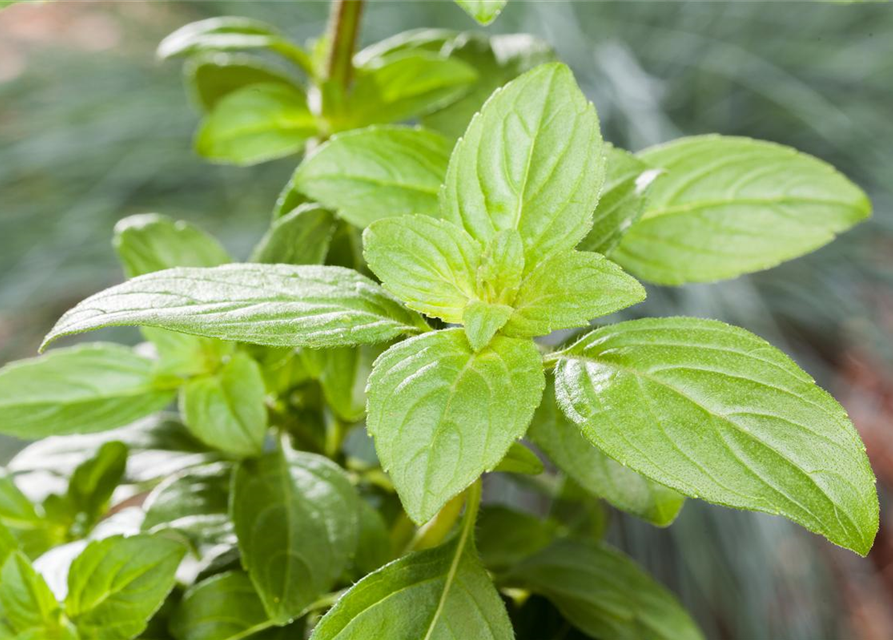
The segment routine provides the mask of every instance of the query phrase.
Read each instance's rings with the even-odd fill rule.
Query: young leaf
[[[173,389],[155,379],[153,362],[122,346],[98,343],[57,350],[42,357],[15,362],[0,369],[0,433],[30,439],[47,436],[102,431],[122,426],[161,409],[173,399]]]
[[[84,529],[89,530],[97,522],[107,509],[113,493],[123,478],[126,469],[128,449],[124,443],[116,441],[103,443],[94,457],[84,462],[75,469],[68,486],[67,497],[69,503],[76,513],[82,514]]]
[[[256,362],[244,353],[237,353],[216,373],[190,379],[183,388],[180,400],[181,412],[188,428],[200,440],[210,446],[239,457],[259,455],[262,451],[267,428],[267,412],[265,404],[266,389],[260,368]]]
[[[648,203],[640,220],[632,226],[612,256],[635,275],[652,282],[671,285],[720,280],[768,268],[821,247],[842,232],[870,215],[871,205],[864,192],[824,162],[781,145],[744,138],[713,136],[685,138],[641,152],[640,159],[667,172],[649,191]]]
[[[475,297],[477,268],[481,258],[481,246],[461,228],[445,221],[421,215],[379,219],[363,233],[364,255],[371,269],[382,281],[385,288],[403,301],[411,308],[426,314],[453,323],[461,322],[466,304]]]
[[[514,441],[523,436],[541,396],[544,384],[540,354],[532,341],[496,337],[488,346],[475,354],[461,329],[451,329],[428,334],[402,342],[392,347],[377,360],[370,376],[367,425],[384,469],[389,473],[410,519],[420,524],[430,520],[447,501],[500,462]]]
[[[397,122],[422,115],[442,107],[463,95],[477,78],[477,73],[472,67],[459,60],[445,59],[435,53],[418,50],[395,53],[372,61],[367,65],[356,70],[356,77],[344,110],[329,117],[330,123],[335,131],[362,127],[372,124]]]
[[[466,62],[478,72],[478,78],[465,95],[443,108],[422,118],[422,125],[441,132],[455,140],[463,134],[470,121],[494,91],[514,78],[540,64],[556,61],[555,53],[547,43],[527,34],[511,34],[488,37],[478,32],[463,32],[445,42],[440,51],[441,55]]]
[[[4,623],[14,631],[20,634],[33,630],[52,629],[60,625],[60,606],[44,580],[34,569],[26,556],[21,551],[11,551],[0,569],[0,626]]]
[[[622,464],[684,494],[728,506],[783,515],[838,544],[864,555],[870,548],[878,526],[878,503],[874,478],[862,444],[843,408],[779,350],[747,331],[715,321],[686,318],[664,318],[625,322],[595,330],[560,354],[556,374],[556,394],[563,412],[582,429],[586,438]]]
[[[499,15],[507,3],[507,0],[456,0],[456,3],[461,7],[473,18],[482,25],[488,25]]]
[[[75,623],[81,640],[128,640],[138,635],[146,626],[147,621],[162,604],[174,585],[175,573],[187,549],[179,543],[165,538],[144,535],[128,537],[114,536],[90,543],[71,565],[68,578],[68,594],[65,601],[66,615]]]
[[[276,67],[268,64],[259,56],[214,52],[192,57],[184,66],[184,78],[193,95],[195,101],[203,111],[209,112],[226,96],[247,86],[266,83],[281,84],[291,87],[296,87],[295,81]]]
[[[541,449],[558,468],[584,489],[604,499],[616,508],[633,514],[657,526],[665,527],[673,522],[682,508],[685,498],[675,491],[652,481],[617,463],[587,441],[577,426],[569,422],[560,411],[555,401],[554,385],[548,384],[543,400],[535,414],[527,435],[529,439]]]
[[[621,640],[702,640],[703,636],[693,621],[672,594],[621,553],[605,545],[567,539],[557,542],[509,571],[509,581],[548,598],[573,625],[591,637]]]
[[[517,337],[545,336],[555,330],[585,326],[591,319],[615,312],[644,300],[646,291],[635,279],[628,275],[617,265],[599,254],[569,250],[555,253],[528,273],[523,280],[513,303],[515,311],[503,329],[506,335]]]
[[[524,246],[519,233],[513,228],[496,233],[485,246],[477,272],[477,285],[478,293],[483,299],[495,304],[510,305],[514,301],[523,278],[525,264]]]
[[[301,150],[308,139],[317,134],[318,126],[315,117],[308,107],[305,94],[296,87],[274,83],[266,83],[247,86],[231,93],[221,100],[207,117],[198,132],[195,141],[196,152],[214,162],[246,166],[290,155]]]
[[[627,231],[640,217],[645,207],[646,199],[645,192],[660,172],[636,156],[622,149],[607,145],[607,173],[604,188],[594,215],[593,227],[577,248],[581,250],[609,255]]]
[[[130,278],[173,267],[213,267],[231,262],[224,248],[212,237],[194,225],[157,214],[138,214],[120,220],[115,226],[113,244],[121,262],[126,276]]]
[[[529,475],[538,475],[544,471],[544,466],[535,453],[519,442],[514,442],[503,459],[494,469],[494,471]]]
[[[211,268],[179,268],[148,274],[113,287],[86,299],[64,315],[46,338],[43,347],[60,337],[111,326],[139,325],[162,328],[202,336],[264,345],[321,348],[387,341],[403,334],[427,330],[424,321],[388,295],[371,280],[349,269],[330,266],[308,266],[237,264]]]
[[[468,342],[474,350],[478,351],[489,344],[493,337],[508,321],[514,310],[507,305],[491,304],[479,301],[475,301],[468,304],[463,312],[462,321]]]
[[[252,252],[251,261],[261,263],[295,264],[322,264],[328,251],[330,241],[335,230],[335,221],[332,213],[323,207],[313,204],[303,204],[286,215],[274,219],[269,230]]]
[[[287,192],[300,192],[334,210],[344,219],[359,227],[364,227],[381,218],[411,214],[423,214],[435,216],[439,213],[437,195],[445,175],[452,144],[439,134],[418,128],[391,126],[377,126],[336,134],[300,164],[287,188]]]
[[[244,566],[248,571],[270,617],[281,624],[301,616],[309,604],[332,587],[347,567],[357,545],[358,525],[358,496],[342,470],[326,458],[306,452],[284,450],[267,454],[260,459],[243,461],[237,469],[233,487],[232,514]]]
[[[418,640],[424,638],[441,640],[512,640],[514,634],[503,604],[486,571],[481,567],[474,550],[473,535],[474,519],[465,517],[455,538],[442,546],[410,554],[368,575],[350,589],[322,619],[314,630],[310,640],[365,640],[369,638],[386,638],[390,640]]]
[[[261,630],[268,625],[268,617],[262,603],[247,574],[241,571],[231,571],[213,576],[190,587],[177,607],[170,624],[171,633],[178,640],[237,640],[241,638],[254,637],[252,630]]]
[[[484,243],[503,229],[516,229],[523,239],[528,270],[553,252],[573,248],[588,232],[605,174],[604,152],[595,109],[578,88],[570,70],[562,64],[546,64],[535,68],[509,83],[492,97],[474,119],[453,151],[441,197],[442,217],[465,228],[474,237]]]

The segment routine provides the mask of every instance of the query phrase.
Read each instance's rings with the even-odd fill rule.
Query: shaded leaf
[[[303,204],[284,216],[274,219],[270,228],[252,252],[251,262],[303,265],[301,264],[320,264],[324,262],[335,227],[333,215],[330,211],[314,204]]]

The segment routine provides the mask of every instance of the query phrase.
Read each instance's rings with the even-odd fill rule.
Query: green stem
[[[329,29],[330,46],[327,61],[327,79],[339,85],[346,92],[352,79],[353,69],[353,57],[358,39],[360,20],[363,7],[363,0],[334,0],[331,6]]]

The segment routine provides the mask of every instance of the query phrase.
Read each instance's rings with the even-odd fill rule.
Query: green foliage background
[[[875,205],[874,218],[819,252],[766,273],[723,283],[654,290],[636,312],[645,315],[685,314],[724,319],[756,332],[795,357],[843,400],[866,437],[873,460],[888,455],[867,430],[884,421],[884,403],[890,404],[893,345],[890,341],[893,222],[893,117],[893,12],[883,5],[829,5],[725,3],[515,3],[488,30],[493,33],[530,32],[554,44],[598,109],[606,139],[634,150],[678,136],[709,132],[746,135],[788,144],[829,161],[867,190]],[[0,14],[0,362],[31,355],[52,321],[74,302],[122,278],[107,240],[116,219],[150,210],[196,222],[221,239],[236,257],[244,257],[266,228],[275,197],[294,167],[294,158],[247,169],[211,166],[191,152],[191,138],[197,116],[182,91],[179,64],[156,64],[153,50],[163,36],[186,22],[215,14],[247,15],[276,23],[298,40],[322,31],[328,6],[315,2],[64,4],[14,7]],[[658,531],[630,518],[615,517],[609,535],[678,593],[710,638],[808,638],[893,637],[893,585],[886,586],[877,569],[893,550],[884,536],[866,561],[837,552],[782,520],[690,503],[672,529]],[[404,29],[423,26],[474,28],[468,18],[450,3],[371,2],[364,20],[364,42],[372,42]],[[882,487],[882,516],[891,500]],[[893,479],[881,464],[878,477]]]

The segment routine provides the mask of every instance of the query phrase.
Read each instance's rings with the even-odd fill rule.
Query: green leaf
[[[205,111],[210,111],[226,96],[247,86],[265,83],[280,84],[291,87],[298,86],[291,78],[276,67],[268,64],[261,58],[253,55],[231,54],[215,52],[193,56],[184,67],[184,78],[197,104]]]
[[[489,570],[502,570],[512,567],[526,558],[548,546],[555,537],[556,529],[554,522],[526,513],[500,506],[493,506],[483,509],[476,528],[476,541],[481,560]]]
[[[461,7],[473,18],[482,25],[487,25],[493,22],[507,4],[507,0],[456,0],[456,3]]]
[[[364,67],[391,54],[407,51],[423,50],[433,52],[440,52],[445,44],[457,37],[457,32],[449,29],[431,28],[418,28],[401,32],[365,47],[354,56],[354,64],[359,67]]]
[[[452,144],[440,134],[418,128],[391,126],[376,126],[337,134],[304,160],[296,171],[287,189],[289,193],[300,192],[338,212],[339,216],[359,227],[364,227],[381,218],[410,214],[439,215],[438,192],[445,176]]]
[[[525,262],[524,253],[524,246],[519,233],[514,228],[496,233],[487,244],[483,251],[477,273],[477,289],[481,298],[495,304],[509,305],[513,303],[523,278]]]
[[[392,557],[390,533],[384,520],[379,512],[366,501],[361,499],[358,503],[359,507],[359,530],[356,553],[352,563],[360,578],[372,572],[387,563]]]
[[[503,229],[516,229],[523,239],[528,271],[551,253],[574,247],[589,231],[605,173],[604,151],[595,109],[578,88],[570,70],[562,64],[546,64],[535,68],[509,83],[489,100],[454,149],[441,195],[442,217],[465,228],[473,237],[484,243]]]
[[[68,578],[68,594],[65,601],[66,613],[76,626],[81,640],[128,640],[138,635],[146,626],[148,620],[162,604],[174,585],[176,571],[186,551],[184,546],[172,540],[147,535],[128,537],[114,536],[90,543],[71,565]]]
[[[555,253],[525,275],[513,304],[515,311],[504,327],[505,335],[517,337],[545,336],[555,330],[586,326],[591,319],[615,312],[644,300],[646,291],[635,279],[623,272],[621,268],[600,254],[572,250]]]
[[[494,336],[508,321],[514,310],[507,305],[491,304],[479,301],[475,301],[468,304],[463,312],[462,321],[468,342],[474,350],[478,351],[488,345]]]
[[[473,540],[474,518],[465,517],[455,538],[442,546],[410,554],[368,575],[350,589],[322,619],[314,630],[310,640],[366,640],[370,638],[386,638],[390,640],[418,640],[422,638],[442,640],[512,640],[514,636],[510,621],[497,591],[476,557]]]
[[[128,450],[126,444],[116,441],[105,443],[100,447],[95,456],[78,466],[75,470],[70,480],[67,493],[68,502],[74,509],[76,513],[82,514],[84,530],[89,530],[107,510],[114,491],[122,480],[126,469]]]
[[[262,451],[267,428],[267,414],[265,402],[266,389],[262,373],[257,363],[245,353],[237,353],[216,373],[190,379],[184,387],[180,399],[180,408],[186,425],[197,438],[210,446],[239,457],[259,455]]]
[[[524,72],[540,64],[555,61],[555,53],[546,42],[527,34],[511,34],[488,37],[478,32],[465,32],[458,35],[445,44],[440,50],[441,55],[466,62],[478,72],[478,78],[467,93],[449,105],[422,118],[422,125],[441,132],[455,140],[462,135],[472,118],[495,90]]]
[[[0,569],[0,624],[4,623],[14,631],[20,634],[30,630],[52,629],[59,626],[61,614],[60,607],[45,581],[34,569],[26,556],[19,551],[12,551]]]
[[[715,321],[690,318],[664,318],[626,322],[598,329],[560,353],[556,373],[556,394],[561,408],[591,442],[620,463],[679,492],[723,505],[783,515],[843,546],[864,555],[870,548],[878,526],[878,505],[875,481],[862,443],[842,407],[784,354],[750,332]]]
[[[711,282],[765,269],[814,250],[830,242],[837,235],[870,215],[871,205],[865,194],[845,177],[820,160],[776,144],[744,138],[713,136],[685,138],[640,152],[640,159],[667,172],[649,191],[648,203],[640,220],[632,226],[612,256],[635,275],[658,284],[674,285],[689,282]]]
[[[323,207],[313,204],[303,204],[286,215],[274,219],[269,230],[252,252],[251,262],[301,265],[302,264],[320,264],[324,262],[335,227],[334,215]]]
[[[280,624],[301,616],[313,601],[331,588],[347,567],[357,545],[358,527],[358,496],[340,467],[322,456],[304,452],[285,450],[267,454],[260,459],[243,461],[235,473],[232,512],[243,563],[249,573],[270,617]]]
[[[385,288],[403,301],[411,308],[426,314],[453,323],[461,322],[466,304],[475,298],[477,270],[481,257],[481,246],[460,227],[445,221],[421,215],[381,219],[366,229],[363,235],[364,255],[371,269],[382,281]]]
[[[247,86],[225,96],[207,117],[198,131],[195,142],[196,151],[201,155],[215,162],[245,166],[259,163],[294,154],[301,150],[307,140],[318,133],[318,125],[315,117],[309,108],[303,91],[295,87],[274,83],[266,83]]]
[[[477,73],[472,67],[459,60],[445,59],[435,53],[421,50],[397,52],[371,61],[366,65],[357,69],[353,85],[343,110],[330,116],[330,125],[334,131],[357,128],[378,123],[384,124],[402,121],[428,113],[449,104],[464,94],[477,78]]]
[[[584,489],[604,499],[616,508],[633,514],[657,526],[665,527],[674,522],[684,503],[684,497],[675,491],[652,481],[617,463],[587,441],[577,426],[568,421],[560,411],[555,401],[554,385],[549,384],[528,431],[528,438],[541,449],[558,468]]]
[[[40,523],[41,519],[34,506],[20,490],[13,479],[5,469],[0,468],[0,523],[14,529],[31,529]]]
[[[329,266],[312,266],[237,264],[211,268],[177,268],[142,276],[105,290],[85,300],[64,315],[46,338],[43,347],[60,337],[111,326],[137,325],[155,327],[208,337],[272,346],[303,346],[321,348],[387,341],[403,334],[427,330],[424,321],[388,295],[371,280],[349,269]]]
[[[0,567],[1,569],[6,560],[13,552],[18,550],[18,543],[16,539],[5,525],[0,520]]]
[[[122,346],[96,343],[56,350],[42,357],[15,362],[0,369],[0,433],[31,439],[47,436],[102,431],[122,426],[161,409],[170,402],[173,396],[172,389],[156,381],[153,362]]]
[[[639,219],[646,205],[646,191],[660,172],[636,156],[622,149],[607,145],[607,174],[604,187],[597,207],[595,211],[593,227],[577,248],[583,250],[609,255],[632,225]]]
[[[138,214],[120,220],[115,226],[113,244],[125,271],[125,275],[130,278],[174,267],[211,267],[229,263],[231,259],[219,243],[212,237],[190,223],[157,214]]]
[[[252,630],[261,630],[268,625],[268,617],[262,603],[247,574],[241,571],[231,571],[214,576],[194,585],[188,589],[176,610],[170,624],[172,634],[178,640],[237,640],[243,638],[253,637]]]
[[[538,475],[544,471],[544,466],[535,453],[519,442],[514,442],[503,459],[494,469],[494,471],[529,475]]]
[[[702,640],[703,636],[694,622],[669,591],[655,581],[627,557],[606,545],[564,539],[556,543],[511,570],[508,577],[511,582],[547,597],[573,625],[591,637],[621,640]]]
[[[388,472],[411,519],[420,524],[431,519],[446,502],[500,462],[514,441],[523,436],[542,394],[544,380],[540,354],[532,341],[496,337],[488,346],[475,354],[461,329],[450,329],[417,337],[394,345],[377,360],[370,376],[367,425],[383,468]]]
[[[144,504],[145,516],[141,526],[143,531],[154,533],[167,530],[175,530],[184,534],[197,546],[209,542],[215,542],[232,535],[232,527],[228,511],[232,465],[225,463],[216,463],[195,467],[168,478],[152,490]]]
[[[305,360],[312,368],[314,375],[319,381],[329,407],[339,418],[348,422],[357,422],[365,416],[366,398],[365,391],[366,383],[374,361],[384,350],[381,345],[321,350],[309,350],[302,353]]]

